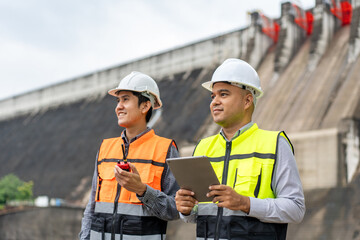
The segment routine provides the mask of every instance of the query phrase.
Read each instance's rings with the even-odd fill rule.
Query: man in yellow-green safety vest
[[[287,223],[300,223],[305,213],[305,204],[303,190],[290,141],[284,132],[268,131],[259,129],[256,123],[252,123],[252,117],[256,104],[256,100],[262,96],[263,92],[260,86],[260,80],[255,70],[247,63],[239,59],[228,59],[215,70],[211,80],[201,85],[211,92],[211,98],[210,109],[214,122],[221,126],[221,130],[219,134],[203,139],[197,145],[194,152],[195,156],[207,155],[221,184],[210,186],[207,196],[213,198],[212,202],[200,203],[193,197],[194,193],[185,189],[180,189],[177,193],[175,198],[178,211],[185,222],[197,222],[197,240],[206,239],[258,240],[275,239],[279,240],[286,239]]]

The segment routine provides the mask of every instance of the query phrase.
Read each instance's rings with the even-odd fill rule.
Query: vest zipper
[[[117,187],[116,196],[114,202],[114,208],[112,220],[111,233],[111,240],[115,240],[115,225],[117,217],[118,200],[119,200],[121,190],[121,186],[118,184],[117,183]],[[125,144],[125,158],[127,157],[129,148],[129,145]],[[121,226],[121,230],[120,228],[121,236],[120,236],[122,240],[122,238],[123,232],[122,234],[123,228],[122,230],[123,225],[123,221],[122,219]]]
[[[232,141],[228,142],[227,140],[226,145],[226,149],[224,163],[224,167],[222,177],[222,182],[221,184],[225,185],[227,184],[228,166],[229,168],[230,155],[231,151]],[[220,228],[220,224],[222,219],[223,212],[223,208],[221,207],[219,207],[217,212],[217,216],[215,230],[215,236],[214,240],[219,240],[220,236],[220,231],[219,233]]]
[[[120,190],[121,188],[119,184],[117,184],[117,190],[115,199],[114,204],[114,208],[112,220],[111,231],[111,240],[115,240],[115,224],[117,216],[118,199],[119,199],[120,194]],[[121,231],[122,233],[122,228]]]

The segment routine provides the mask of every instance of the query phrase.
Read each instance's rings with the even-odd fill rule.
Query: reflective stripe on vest
[[[161,239],[164,240],[166,239],[166,235],[157,234],[153,235],[140,236],[136,236],[123,234],[123,239],[126,240],[157,240]],[[91,230],[90,235],[90,240],[102,240],[102,233]],[[111,234],[109,233],[104,233],[104,240],[111,240]],[[115,238],[116,239],[120,239],[120,235],[116,233]]]
[[[91,226],[91,239],[107,239],[113,235],[111,239],[164,239],[163,235],[166,233],[167,222],[156,217],[152,213],[146,209],[138,198],[135,193],[129,191],[124,188],[119,188],[120,193],[118,203],[114,204],[116,198],[118,185],[115,178],[114,172],[114,168],[118,161],[123,159],[121,144],[125,144],[120,136],[119,138],[105,139],[100,148],[98,156],[98,173],[96,199],[94,214]],[[142,182],[157,190],[161,190],[161,180],[165,165],[167,153],[171,144],[176,146],[173,140],[160,137],[156,135],[153,130],[151,130],[130,144],[128,149],[127,160],[135,165],[141,177]],[[95,238],[100,235],[102,238]]]
[[[201,140],[196,147],[194,152],[194,156],[208,156],[220,183],[230,186],[238,193],[245,196],[254,197],[263,199],[268,198],[276,198],[271,186],[273,171],[277,153],[277,149],[279,136],[283,136],[293,147],[284,132],[265,131],[260,129],[255,124],[230,142],[226,141],[221,134],[218,134]],[[258,226],[251,229],[247,229],[244,234],[249,234],[249,231],[255,234],[262,234],[263,223],[256,219],[251,218],[241,211],[234,211],[224,208],[218,208],[216,204],[208,203],[200,203],[198,207],[197,230],[197,235],[200,239],[205,236],[210,239],[216,235],[221,238],[225,238],[239,236],[233,232],[238,231],[235,226],[238,225],[237,221],[241,222],[241,228],[245,228],[250,220],[253,225],[255,222]],[[276,236],[286,236],[287,224],[269,224],[275,226],[269,227],[267,223],[265,229],[271,229],[272,232],[276,230]]]
[[[132,204],[122,203],[118,203],[117,212],[119,214],[127,215],[142,216],[153,216],[153,214],[146,208],[142,205]],[[94,212],[100,213],[98,212],[112,214],[114,210],[114,205],[113,203],[101,202],[96,202],[95,204],[95,208]]]
[[[198,216],[217,216],[218,208],[216,204],[212,203],[199,203],[198,208]],[[242,211],[235,211],[225,208],[223,210],[223,216],[230,216],[234,215],[239,216],[247,216],[247,214]]]

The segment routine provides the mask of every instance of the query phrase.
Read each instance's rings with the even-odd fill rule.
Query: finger
[[[121,169],[116,165],[115,164],[114,170],[115,176],[119,176],[120,174]]]
[[[209,190],[225,190],[227,186],[225,185],[210,185],[209,188]]]
[[[191,211],[195,205],[193,202],[187,201],[176,201],[176,204],[177,210],[183,214],[187,215],[190,214]]]
[[[117,167],[117,170],[120,176],[126,177],[130,177],[132,173],[128,171],[124,170],[119,167]]]
[[[182,188],[176,192],[180,195],[185,196],[194,196],[195,194],[195,193],[189,190]]]
[[[129,177],[131,173],[128,172],[121,169],[120,167],[116,166],[114,172],[115,170],[115,177],[117,181],[120,185],[123,185],[123,182],[129,179]]]
[[[187,207],[177,206],[177,210],[184,215],[188,215],[190,214],[192,209],[194,208],[192,207]]]
[[[187,196],[179,198],[182,200],[180,201],[191,203],[193,205],[195,205],[197,201],[194,197],[190,196]]]
[[[211,197],[223,195],[224,192],[222,191],[213,190],[209,191],[206,195],[207,197]]]
[[[114,168],[115,170],[118,174],[121,174],[125,171],[122,169],[117,165],[116,164]]]
[[[226,202],[216,201],[218,202],[217,205],[219,207],[223,207],[228,208],[228,204],[227,206]],[[215,202],[214,201],[214,203],[215,203]]]
[[[180,200],[176,200],[176,204],[180,206],[187,207],[193,207],[195,205],[195,201],[186,199],[182,199]]]
[[[189,195],[183,195],[179,194],[179,190],[176,194],[175,199],[177,201],[191,201],[195,202],[196,200],[193,196]]]
[[[129,164],[129,165],[131,169],[132,172],[138,175],[139,175],[139,173],[134,164],[130,163]]]
[[[177,193],[175,197],[176,204],[191,204],[191,206],[195,206],[193,205],[198,204],[198,202],[193,196],[187,195],[180,195]]]
[[[223,196],[219,195],[215,195],[213,198],[213,201],[214,203],[219,202],[223,202],[225,200]]]

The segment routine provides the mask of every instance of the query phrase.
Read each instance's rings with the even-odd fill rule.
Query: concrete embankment
[[[159,135],[175,139],[183,156],[191,154],[194,146],[199,139],[216,133],[220,128],[212,120],[209,109],[210,93],[201,88],[201,83],[209,80],[214,70],[224,59],[232,57],[245,59],[257,68],[265,94],[258,102],[253,120],[263,129],[286,131],[295,147],[295,156],[305,191],[308,210],[302,225],[290,225],[288,239],[360,239],[359,209],[360,113],[360,26],[360,14],[359,1],[353,1],[352,21],[350,25],[334,15],[344,1],[316,1],[315,9],[306,10],[300,9],[296,5],[285,2],[281,5],[282,12],[280,18],[270,21],[258,13],[251,13],[251,23],[248,27],[186,45],[86,75],[32,92],[0,101],[0,165],[0,177],[12,172],[25,181],[34,180],[34,196],[46,195],[52,198],[61,198],[84,205],[88,200],[96,153],[103,138],[119,136],[122,129],[117,126],[114,112],[115,100],[106,95],[107,90],[117,85],[119,80],[133,70],[143,71],[154,77],[158,82],[164,107],[153,127]],[[13,239],[14,235],[23,237],[59,235],[59,239],[75,239],[79,228],[82,209],[62,209],[46,208],[0,216],[0,229],[6,229],[3,239]],[[169,240],[195,239],[194,225],[185,224],[179,221],[169,223]],[[313,16],[313,34],[300,24],[305,16]],[[281,29],[277,39],[268,36],[275,28],[264,23],[278,22]],[[68,236],[56,231],[62,222]],[[55,214],[59,215],[57,223],[51,219]],[[27,232],[26,224],[35,226]]]

